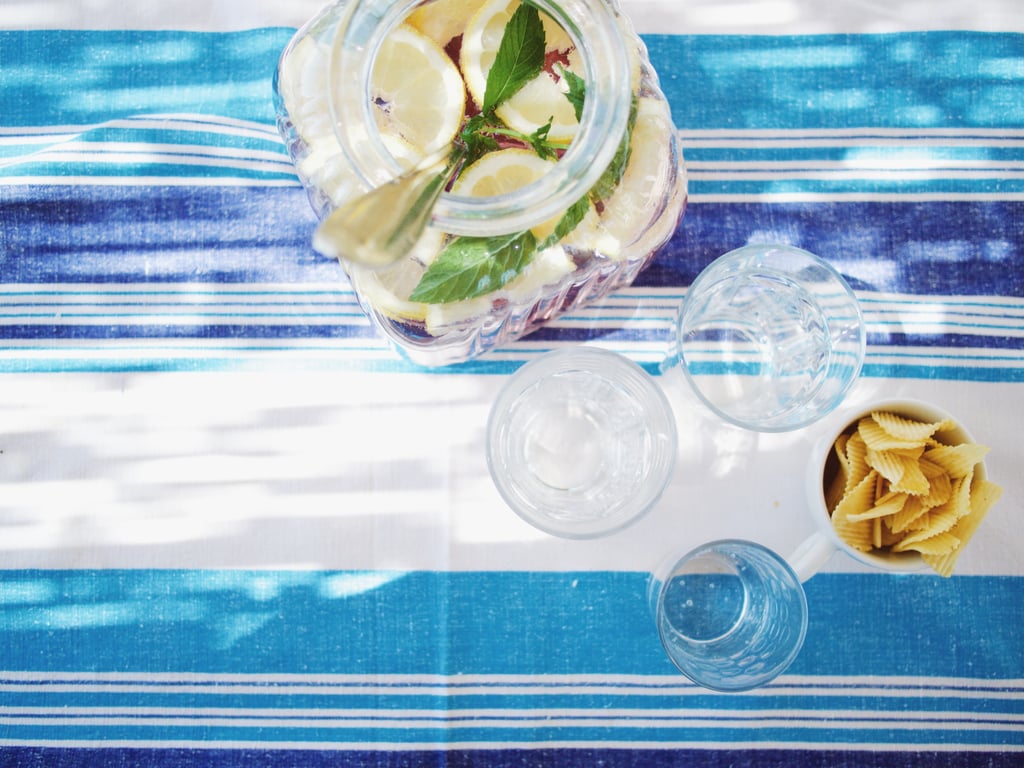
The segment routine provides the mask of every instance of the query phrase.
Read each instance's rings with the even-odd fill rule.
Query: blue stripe
[[[1024,202],[959,202],[955,203],[826,203],[804,204],[709,203],[690,205],[675,237],[637,281],[636,286],[686,286],[716,257],[745,243],[756,233],[759,240],[775,239],[799,245],[836,265],[856,290],[950,296],[954,303],[957,296],[983,295],[1024,297],[1024,231]]]
[[[91,125],[127,116],[158,112],[200,112],[273,124],[273,110],[270,85],[276,60],[295,30],[270,28],[224,34],[165,31],[0,31],[0,58],[4,63],[4,77],[0,87],[4,105],[4,124],[10,126]]]
[[[670,744],[699,742],[709,734],[704,728],[687,728],[655,730],[628,727],[608,729],[570,729],[554,727],[520,728],[502,728],[489,725],[455,730],[409,728],[276,728],[267,726],[225,727],[207,725],[198,729],[204,742],[287,743],[303,742],[322,743],[391,743],[395,745],[432,743],[442,746],[453,740],[484,745],[566,741],[587,744],[621,740]],[[881,741],[891,745],[946,744],[966,747],[996,744],[1020,747],[1024,742],[1024,732],[1008,728],[1004,731],[992,730],[869,729],[801,730],[753,726],[745,729],[715,728],[714,739],[726,743],[741,743],[752,740],[762,743],[775,742],[785,744],[805,742],[829,745],[841,737],[854,744]],[[196,735],[187,726],[173,727],[140,724],[136,726],[86,725],[77,727],[61,726],[60,735],[74,740],[131,741],[143,740],[178,741]],[[54,738],[53,727],[4,726],[10,740],[39,742]]]
[[[914,334],[894,331],[887,333],[872,332],[868,334],[869,353],[872,345],[883,345],[893,347],[918,347],[940,349],[995,349],[1018,350],[1024,349],[1024,337],[1016,336],[985,335],[952,333],[942,334]],[[1016,326],[1019,331],[1022,326]]]
[[[855,193],[884,195],[895,194],[941,194],[964,195],[979,193],[999,195],[1020,195],[1024,190],[1024,179],[926,179],[922,180],[906,179],[883,180],[879,179],[824,180],[812,179],[771,179],[763,181],[726,180],[718,181],[693,177],[690,181],[690,193],[694,196],[737,195],[780,195],[817,194],[830,195]]]
[[[411,572],[339,598],[335,585],[361,584],[349,574],[314,572],[122,571],[6,571],[0,578],[0,593],[10,590],[25,597],[18,604],[0,603],[0,639],[8,650],[3,666],[11,670],[161,671],[182,669],[211,672],[245,672],[481,674],[498,673],[538,675],[564,673],[674,674],[662,653],[646,603],[644,573]],[[1024,623],[1024,592],[1021,578],[907,576],[900,579],[871,575],[820,574],[806,584],[811,612],[807,643],[791,671],[798,675],[925,675],[1005,679],[1024,678],[1019,629]],[[928,631],[906,635],[906,626],[928,627]],[[957,654],[949,654],[950,638],[956,640]],[[968,609],[973,621],[961,622]]]
[[[1000,65],[1024,56],[1024,35],[956,31],[892,35],[830,35],[799,37],[647,35],[643,36],[673,108],[676,124],[683,128],[792,127],[795,121],[808,128],[884,125],[914,128],[942,126],[1018,127],[1024,123],[1024,108],[1019,73]],[[269,85],[276,59],[294,30],[281,28],[219,34],[155,31],[11,31],[0,33],[0,57],[5,61],[4,96],[7,125],[91,124],[142,112],[196,111],[271,122]],[[56,68],[63,76],[55,81],[44,76]],[[979,71],[986,79],[987,88],[976,88]],[[65,98],[69,91],[80,95],[75,101]],[[830,87],[819,87],[824,75]]]
[[[301,189],[58,187],[0,187],[0,209],[7,246],[0,254],[0,269],[7,281],[43,285],[54,282],[179,282],[276,283],[341,281],[338,263],[319,257],[309,245],[315,219]],[[798,244],[837,264],[856,290],[948,295],[957,307],[956,296],[981,295],[1024,297],[1024,273],[1014,265],[1024,264],[1024,238],[1019,227],[1024,218],[1024,203],[985,203],[705,204],[691,204],[676,236],[635,283],[638,288],[687,286],[713,258],[748,241],[754,231]]]
[[[341,325],[329,324],[308,324],[298,321],[294,323],[241,325],[226,323],[203,322],[185,325],[159,324],[118,324],[114,322],[92,325],[34,324],[30,325],[0,324],[0,339],[16,339],[20,340],[45,339],[49,340],[150,339],[202,338],[207,339],[269,339],[376,338],[376,333],[362,314],[347,316],[360,319],[357,323]]]
[[[862,375],[866,377],[901,379],[964,381],[995,383],[1024,383],[1024,368],[991,368],[985,367],[926,365],[922,366],[877,364],[866,362],[862,369]]]
[[[229,165],[197,164],[184,165],[165,162],[142,161],[130,164],[97,162],[78,160],[69,162],[63,160],[58,162],[25,162],[7,169],[0,168],[0,176],[13,175],[20,177],[80,176],[95,177],[111,177],[121,179],[139,176],[151,176],[170,179],[176,177],[217,179],[222,178],[257,180],[274,180],[297,186],[294,170],[282,167],[280,171],[257,170]]]
[[[1007,67],[1005,62],[1019,62],[1024,55],[1024,35],[957,31],[891,35],[755,36],[732,35],[648,35],[644,38],[672,107],[675,123],[682,129],[736,128],[847,128],[851,126],[924,127],[1021,127],[1024,123],[1024,87],[1018,66]]]
[[[194,356],[169,351],[149,350],[133,359],[103,356],[102,349],[90,359],[33,359],[28,357],[0,360],[0,373],[79,373],[92,372],[115,373],[166,372],[178,371],[209,372],[236,370],[240,363],[257,367],[263,359],[268,366],[280,365],[280,358],[273,353],[296,353],[293,347],[229,348],[211,358],[209,349],[196,350]],[[863,366],[862,375],[871,378],[938,380],[991,383],[1024,383],[1024,368],[998,368],[963,366],[907,365],[877,364],[869,362]],[[385,360],[370,358],[363,360],[297,356],[293,354],[288,363],[296,370],[344,370],[352,372],[381,373],[423,373],[422,369],[398,356]],[[526,360],[487,360],[471,362],[455,368],[429,369],[431,373],[446,375],[472,375],[506,376],[515,372]],[[637,363],[651,375],[660,375],[660,364],[641,361]],[[316,348],[313,352],[332,352],[340,356],[342,348]]]
[[[870,766],[876,768],[951,768],[1021,768],[1021,755],[1009,752],[959,751],[953,755],[948,752],[923,751],[903,752],[776,749],[677,749],[665,750],[603,749],[587,747],[578,749],[401,751],[397,752],[292,750],[144,749],[98,749],[70,751],[38,748],[10,748],[0,751],[0,759],[6,759],[11,766],[59,766],[63,768],[109,768],[113,766],[141,766],[145,768],[169,768],[174,765],[193,768],[279,768],[286,767],[319,768],[520,768],[526,765],[567,768],[638,768],[830,768]]]

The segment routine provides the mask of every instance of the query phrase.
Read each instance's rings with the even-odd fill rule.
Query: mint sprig
[[[516,10],[507,23],[494,61],[487,77],[484,99],[481,109],[486,115],[512,96],[542,71],[545,60],[546,36],[537,8],[524,2]]]
[[[410,296],[410,301],[437,304],[477,297],[501,288],[522,271],[536,252],[537,242],[530,231],[512,235],[490,238],[462,237],[453,239],[431,264]]]
[[[596,189],[579,200],[565,212],[556,225],[554,232],[539,243],[530,231],[492,238],[455,237],[428,267],[409,297],[410,301],[434,304],[449,303],[481,296],[501,288],[521,273],[539,251],[557,244],[576,228],[586,215],[597,191],[603,196],[607,190]],[[538,8],[524,0],[507,22],[494,63],[488,73],[481,112],[466,121],[456,141],[458,164],[464,167],[474,162],[486,153],[500,148],[499,136],[531,147],[542,158],[555,160],[566,147],[548,140],[552,119],[529,135],[507,128],[495,114],[496,109],[542,72],[545,64],[546,37]],[[562,67],[561,74],[568,84],[567,96],[580,119],[585,96],[584,79]],[[628,157],[628,134],[616,160],[623,164]],[[620,167],[606,175],[606,181],[616,183],[622,172]]]
[[[559,64],[562,77],[568,85],[568,90],[566,97],[574,108],[576,120],[581,120],[585,98],[585,81],[581,76]]]

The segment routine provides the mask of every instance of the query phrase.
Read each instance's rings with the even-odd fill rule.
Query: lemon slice
[[[542,178],[558,161],[543,159],[531,150],[519,148],[507,148],[487,153],[460,173],[451,190],[454,195],[466,197],[494,197],[514,191]],[[560,216],[532,228],[531,231],[540,242],[554,230]]]
[[[651,219],[659,213],[658,201],[677,170],[673,167],[674,155],[671,149],[673,126],[668,107],[662,101],[645,97],[638,100],[636,123],[632,132],[630,157],[619,183],[609,198],[605,200],[600,221],[602,229],[625,247],[635,242],[646,230]]]
[[[489,197],[502,195],[516,190],[539,179],[551,170],[557,161],[542,158],[534,152],[524,148],[512,147],[487,153],[463,170],[453,185],[452,192],[457,195],[469,197]]]
[[[542,294],[544,287],[562,280],[577,267],[562,247],[553,247],[540,252],[523,271],[498,292],[458,302],[430,305],[425,306],[424,322],[425,328],[431,335],[438,336],[455,329],[463,323],[477,323],[480,317],[490,314],[496,297],[522,305],[535,300]]]
[[[457,67],[433,40],[405,23],[394,29],[384,41],[376,59],[371,77],[372,100],[378,108],[375,113],[380,132],[400,138],[423,157],[436,153],[451,143],[459,129],[465,113],[465,88]]]
[[[469,20],[479,7],[479,0],[431,0],[413,11],[406,19],[407,23],[430,38],[443,47],[463,32]]]
[[[495,113],[507,126],[528,135],[551,120],[551,127],[546,138],[553,142],[569,143],[577,133],[579,125],[573,104],[566,98],[567,88],[560,79],[546,72],[542,72],[495,109]],[[579,73],[583,71],[578,54],[574,51],[568,54],[569,64],[566,69]]]
[[[496,113],[510,128],[529,134],[553,119],[548,138],[553,141],[569,141],[575,135],[578,125],[573,107],[566,97],[567,87],[555,76],[545,71],[528,83],[524,87],[496,109]],[[519,0],[489,0],[471,18],[464,32],[460,53],[460,65],[469,93],[478,105],[483,103],[488,73],[493,65],[507,23],[520,4]],[[546,39],[545,48],[549,55],[557,52],[568,56],[569,64],[566,68],[581,75],[582,67],[571,38],[559,24],[545,14],[540,13]]]
[[[351,278],[367,301],[381,314],[400,321],[423,321],[427,315],[427,304],[409,301],[408,297],[417,286],[430,262],[434,260],[443,248],[445,234],[429,226],[408,257],[385,269],[370,269],[350,264]]]

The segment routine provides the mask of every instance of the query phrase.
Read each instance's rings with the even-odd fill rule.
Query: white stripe
[[[61,175],[51,176],[38,175],[36,176],[0,176],[0,186],[26,186],[37,185],[60,186],[170,186],[213,187],[228,186],[251,187],[301,187],[298,178],[256,178],[221,176],[214,177],[164,176],[65,176]]]
[[[278,134],[274,126],[267,123],[206,113],[148,113],[143,115],[124,118],[116,118],[105,122],[88,124],[70,124],[27,126],[0,126],[0,136],[35,135],[39,134],[66,135],[75,135],[104,126],[121,127],[132,127],[137,126],[161,128],[174,124],[181,124],[193,129],[202,130],[208,127],[215,127],[219,130],[230,129],[256,132],[263,136],[277,137]]]
[[[213,115],[148,115],[146,116],[112,120],[92,127],[91,131],[100,128],[113,128],[150,129],[195,132],[262,139],[280,143],[281,139],[275,127],[263,123],[225,118]]]
[[[212,284],[199,282],[135,283],[48,283],[44,284],[0,283],[0,294],[4,301],[15,301],[22,297],[33,299],[39,296],[54,295],[64,296],[96,298],[111,297],[115,300],[124,296],[180,296],[244,298],[255,297],[262,301],[280,300],[291,301],[309,296],[351,296],[355,293],[339,274],[339,281],[319,282],[223,284]],[[913,294],[869,291],[855,291],[867,311],[877,307],[915,311],[943,311],[967,308],[975,312],[1015,311],[1024,314],[1024,299],[1010,296]],[[635,306],[673,307],[688,293],[684,287],[643,287],[633,286],[617,290],[601,301],[580,311],[598,311],[606,305],[618,305],[631,309]]]
[[[8,295],[22,294],[28,296],[57,293],[64,295],[79,296],[136,294],[141,295],[174,295],[191,294],[201,296],[223,295],[234,296],[262,295],[287,297],[324,294],[353,293],[347,284],[340,278],[339,282],[253,283],[240,284],[220,283],[214,284],[197,282],[135,283],[120,283],[113,285],[102,283],[48,283],[44,284],[0,283],[0,292],[6,302]]]
[[[189,130],[194,127],[200,130],[204,130],[216,125],[218,129],[232,129],[270,137],[275,140],[280,140],[281,136],[273,124],[209,114],[181,112],[170,113],[153,113],[125,119],[111,121],[110,125],[142,125],[148,127],[159,128],[168,124],[189,126]]]
[[[226,358],[233,362],[241,363],[268,351],[273,352],[274,361],[285,359],[323,359],[344,367],[347,362],[355,364],[361,359],[381,359],[398,362],[394,352],[382,339],[351,338],[335,341],[328,339],[309,344],[295,344],[292,339],[282,340],[254,340],[250,343],[233,343],[229,340],[192,340],[188,343],[155,344],[146,346],[135,344],[112,344],[108,346],[89,344],[62,347],[58,350],[30,346],[20,347],[0,353],[0,360],[21,360],[70,362],[95,360],[143,362],[147,360],[222,360]],[[338,360],[338,352],[361,353],[361,358],[354,357],[351,361]]]
[[[676,727],[681,723],[712,728],[728,723],[749,722],[779,724],[805,721],[817,726],[877,727],[897,723],[892,727],[915,727],[926,721],[938,721],[944,725],[968,723],[978,726],[1008,727],[1010,723],[1024,723],[1024,714],[1015,713],[938,710],[791,709],[787,708],[755,709],[709,709],[705,707],[689,710],[675,707],[658,709],[630,708],[609,709],[599,705],[591,708],[494,708],[448,709],[440,706],[411,709],[372,708],[298,708],[91,706],[0,706],[0,722],[21,722],[28,718],[45,719],[47,723],[75,724],[87,722],[101,723],[141,717],[186,723],[215,724],[223,721],[258,720],[286,726],[308,727],[311,722],[350,727],[339,720],[357,721],[361,724],[393,723],[397,726],[443,725],[447,727],[459,727],[459,721],[470,721],[469,728],[484,722],[510,721],[510,727],[535,727],[539,725],[586,726],[605,724],[630,725],[639,721],[650,727]]]
[[[79,133],[67,134],[58,134],[42,133],[25,136],[19,135],[4,136],[2,132],[4,130],[0,127],[0,147],[16,147],[25,146],[48,145],[70,141],[77,139],[81,134]]]
[[[72,316],[55,313],[33,313],[33,320],[43,320],[46,326],[96,326],[101,319],[102,325],[115,324],[129,324],[133,326],[145,326],[174,324],[188,326],[198,325],[203,326],[229,325],[236,326],[295,325],[298,320],[303,324],[330,325],[354,325],[363,326],[367,324],[365,316],[351,311],[344,312],[304,311],[267,313],[257,312],[239,314],[229,311],[218,313],[211,309],[207,312],[197,313],[193,310],[161,313],[142,312],[113,315],[106,313],[83,313]],[[0,311],[0,325],[22,325],[29,321],[22,315],[6,315]]]
[[[1024,170],[1024,161],[1001,161],[992,159],[964,160],[924,157],[909,152],[880,156],[853,157],[847,160],[777,160],[755,161],[686,161],[686,169],[691,174],[697,172],[708,175],[742,172],[792,170],[847,171],[864,171],[868,170],[892,172],[915,171],[948,172],[972,170],[1002,169]]]
[[[66,690],[78,690],[77,684],[92,686],[96,690],[110,690],[110,685],[127,684],[134,686],[132,690],[153,690],[160,685],[186,686],[188,690],[202,690],[208,687],[212,693],[236,692],[236,685],[265,695],[270,687],[276,693],[332,690],[382,693],[396,691],[422,693],[444,691],[498,693],[633,692],[639,695],[708,695],[707,691],[677,675],[554,674],[541,676],[509,674],[479,675],[330,674],[316,675],[294,673],[268,674],[178,672],[161,673],[0,670],[0,691],[14,685],[30,684],[19,690],[49,690],[51,685]],[[770,684],[744,695],[847,695],[851,690],[866,696],[893,695],[892,691],[907,691],[916,696],[938,691],[943,696],[954,690],[960,696],[980,692],[998,697],[1002,693],[1019,698],[1024,691],[1024,678],[991,679],[981,678],[866,675],[862,676],[807,676],[783,675]]]
[[[144,165],[157,163],[179,166],[221,167],[234,169],[281,173],[295,173],[290,162],[284,162],[276,158],[270,161],[248,161],[210,155],[198,157],[190,155],[170,154],[162,154],[155,152],[129,153],[100,150],[94,153],[86,153],[65,151],[61,146],[24,157],[0,167],[15,166],[22,163],[51,163],[56,162],[85,164],[107,164],[114,165],[137,164]]]
[[[110,728],[128,726],[152,728],[252,728],[342,730],[372,729],[376,731],[434,728],[445,732],[502,728],[511,730],[558,728],[592,729],[643,728],[646,732],[660,729],[677,730],[682,728],[707,730],[743,728],[740,724],[696,717],[646,721],[591,719],[567,720],[559,717],[524,719],[428,720],[334,719],[314,718],[299,720],[276,718],[166,718],[154,717],[141,720],[137,717],[26,718],[0,716],[0,726],[33,726],[51,728],[100,727]],[[918,722],[905,723],[880,715],[877,720],[849,721],[835,718],[828,712],[820,712],[806,723],[786,719],[752,719],[745,728],[755,730],[776,728],[797,731],[878,730],[917,731],[923,726]],[[927,730],[962,732],[967,725],[973,732],[1015,730],[1013,726],[996,723],[954,722],[927,723]],[[604,741],[598,737],[580,736],[599,745]]]
[[[99,153],[125,157],[152,156],[157,157],[182,155],[239,159],[249,161],[263,161],[293,167],[291,162],[283,152],[210,145],[136,142],[96,142],[72,140],[50,150],[43,150],[31,156],[36,158],[43,157],[49,158],[58,153],[80,153],[83,158],[90,158]],[[25,156],[22,160],[27,160],[29,156]]]
[[[685,138],[757,138],[771,140],[783,135],[806,139],[817,138],[873,137],[902,138],[934,137],[953,138],[960,136],[995,138],[1020,138],[1024,141],[1024,131],[1018,128],[952,127],[923,127],[919,128],[879,127],[864,126],[860,127],[828,128],[789,128],[733,129],[725,128],[703,129],[679,129],[679,135]]]
[[[1011,364],[1024,364],[1024,352],[1016,350],[977,348],[953,349],[937,352],[931,348],[877,348],[869,347],[866,357],[867,362],[876,364],[887,363],[898,366],[933,364],[939,366],[961,366],[1001,368]]]
[[[753,134],[738,136],[716,136],[709,138],[692,138],[685,135],[680,135],[680,142],[685,156],[686,150],[701,149],[744,149],[767,150],[790,149],[806,150],[817,148],[840,149],[863,148],[957,148],[1018,149],[1024,146],[1024,133],[1018,131],[1015,135],[1008,135],[997,138],[972,138],[952,136],[948,138],[893,137],[871,138],[824,138],[802,137],[792,131],[779,131],[773,136],[757,136]]]
[[[892,169],[851,169],[847,167],[842,169],[813,171],[765,172],[759,170],[745,171],[734,171],[716,170],[712,172],[688,170],[689,181],[717,182],[738,181],[861,181],[898,181],[902,182],[948,180],[1013,180],[1024,178],[1024,171],[1004,170],[978,170],[966,171],[943,169],[933,169],[921,170],[896,167]]]

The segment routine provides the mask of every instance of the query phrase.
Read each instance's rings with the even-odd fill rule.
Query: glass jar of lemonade
[[[440,192],[426,226],[394,260],[371,266],[342,249],[336,254],[364,308],[381,332],[414,363],[431,366],[463,362],[525,335],[566,312],[585,305],[631,283],[675,230],[686,206],[686,173],[670,111],[641,39],[611,0],[338,0],[301,28],[282,54],[275,82],[278,125],[315,212],[322,220],[424,166],[432,158],[445,155]],[[378,210],[370,228],[403,222],[403,210]]]

